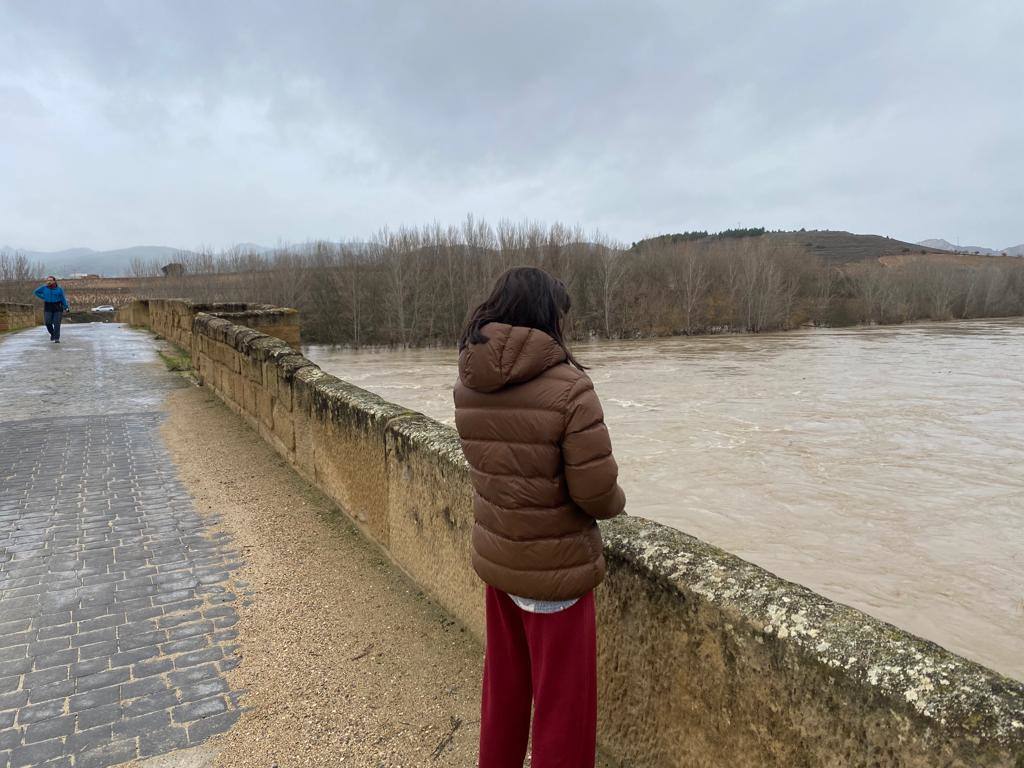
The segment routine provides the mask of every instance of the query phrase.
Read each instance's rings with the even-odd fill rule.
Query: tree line
[[[160,264],[135,263],[132,270],[142,281],[138,295],[188,298],[199,301],[244,301],[296,307],[302,312],[303,336],[307,341],[351,345],[449,345],[455,343],[468,310],[484,297],[499,274],[512,265],[541,266],[565,281],[575,302],[567,330],[570,338],[631,338],[725,332],[765,332],[811,325],[827,326],[995,316],[1024,315],[1024,260],[998,259],[969,261],[916,255],[832,266],[812,252],[775,240],[761,229],[736,230],[714,236],[697,233],[657,238],[625,247],[598,233],[586,233],[578,227],[502,221],[496,227],[470,216],[459,225],[385,229],[365,242],[341,243],[317,242],[270,252],[186,253],[181,255],[182,272],[160,276]]]
[[[27,258],[24,254],[4,250],[0,252],[0,302],[24,304],[34,302],[32,292],[38,285],[43,273],[43,267]]]

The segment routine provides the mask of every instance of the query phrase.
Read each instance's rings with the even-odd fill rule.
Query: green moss
[[[158,353],[169,371],[182,372],[193,371],[192,361],[190,355],[177,347],[170,350],[158,350]]]

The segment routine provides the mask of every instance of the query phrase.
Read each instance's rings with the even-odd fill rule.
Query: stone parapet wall
[[[623,642],[607,640],[599,645],[600,695],[615,698],[615,713],[602,718],[602,733],[607,743],[626,744],[625,765],[774,766],[959,766],[1024,766],[1024,686],[897,628],[781,578],[680,531],[639,518],[624,518],[604,527],[610,576],[597,594],[599,615]]]
[[[37,326],[41,320],[41,311],[37,306],[29,304],[0,303],[0,332],[17,330]]]
[[[298,310],[259,304],[237,303],[197,303],[181,299],[143,299],[134,301],[118,310],[117,321],[149,328],[184,350],[190,350],[193,323],[197,313],[206,313],[230,319],[237,324],[258,330],[266,334],[283,340],[298,351],[301,345],[300,320]]]
[[[247,305],[245,309],[233,310],[217,310],[215,304],[213,309],[206,308],[202,305],[195,305],[195,311],[209,312],[239,325],[243,325],[284,341],[297,350],[301,349],[299,314],[297,309],[273,307],[265,305]]]
[[[607,580],[597,591],[599,626],[600,743],[607,754],[630,768],[807,766],[982,767],[1024,768],[1024,686],[851,608],[836,603],[674,529],[637,517],[625,517],[602,523],[609,566]],[[202,311],[194,316],[188,343],[199,378],[301,474],[332,498],[390,558],[478,637],[483,635],[483,590],[468,560],[473,501],[468,471],[454,430],[327,374],[283,341]]]
[[[150,300],[145,299],[141,300],[134,300],[124,305],[117,308],[114,321],[128,324],[132,326],[149,328],[151,325],[149,306]]]

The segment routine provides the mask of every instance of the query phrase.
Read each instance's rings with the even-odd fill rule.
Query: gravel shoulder
[[[372,544],[365,539],[329,499],[305,482],[244,423],[205,389],[190,387],[170,393],[162,433],[180,475],[201,514],[217,518],[216,524],[230,535],[245,564],[237,575],[251,592],[238,608],[242,663],[230,673],[232,687],[243,689],[243,714],[237,725],[216,743],[216,768],[300,768],[347,765],[389,768],[400,766],[475,766],[479,727],[479,690],[483,651],[469,633],[445,615]]]

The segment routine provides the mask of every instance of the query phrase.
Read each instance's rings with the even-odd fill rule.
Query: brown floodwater
[[[580,343],[573,350],[590,371],[603,402],[628,499],[628,511],[686,531],[838,601],[849,604],[1011,676],[1024,680],[1024,318],[752,335]],[[310,345],[306,354],[330,373],[446,423],[453,424],[452,386],[457,370],[454,350],[352,350]]]

